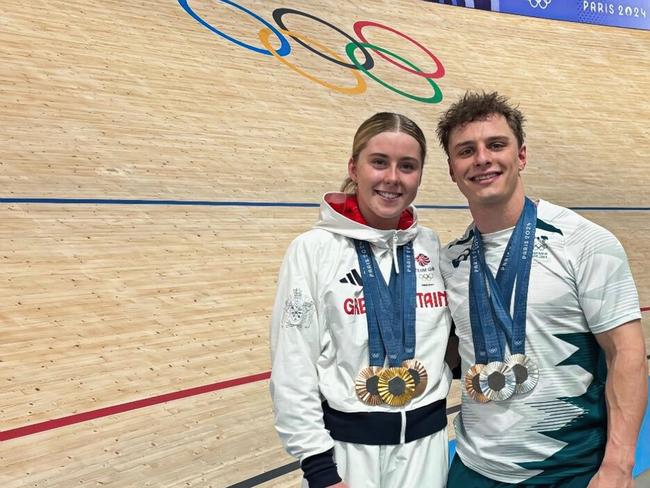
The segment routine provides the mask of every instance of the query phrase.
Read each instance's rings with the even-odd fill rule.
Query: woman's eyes
[[[416,162],[410,161],[402,161],[398,163],[398,167],[401,171],[405,171],[410,172],[418,169],[418,165]],[[370,162],[373,167],[382,169],[389,166],[390,162],[385,159],[372,159]]]

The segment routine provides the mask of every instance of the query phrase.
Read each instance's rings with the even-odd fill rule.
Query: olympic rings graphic
[[[273,56],[293,70],[305,77],[334,91],[346,94],[355,94],[362,93],[366,88],[365,80],[355,70],[353,73],[357,81],[357,86],[350,88],[342,87],[334,85],[319,79],[309,74],[292,64],[284,58],[280,56],[278,52],[274,51],[270,43],[269,39],[272,32],[270,29],[262,29],[259,34],[260,39],[265,48],[269,50]],[[327,52],[334,57],[333,61],[337,61],[337,63],[344,63],[343,59],[333,51],[319,43],[302,35],[282,29],[281,32],[288,35],[294,39],[303,41],[308,41]],[[349,45],[355,46],[351,42]]]
[[[288,13],[304,16],[323,24],[347,38],[349,41],[358,45],[358,42],[348,34],[337,27],[313,15],[289,8],[279,8],[274,10],[272,16],[280,28],[287,29],[283,21],[283,16]],[[291,36],[294,40],[307,49],[327,60],[348,68],[357,69],[356,65],[343,62],[339,59],[329,57],[314,49],[306,43],[296,37]],[[372,69],[374,65],[374,60],[365,49],[360,47],[366,59],[363,65],[365,69]],[[366,43],[365,39],[361,39]]]
[[[371,21],[357,21],[354,25],[354,30],[357,35],[364,43],[368,43],[367,39],[363,36],[362,31],[365,26],[375,26],[392,32],[406,39],[418,47],[433,59],[438,69],[432,73],[424,73],[418,69],[414,71],[413,69],[407,68],[391,59],[381,52],[377,52],[378,55],[383,58],[401,68],[411,73],[428,78],[439,78],[443,76],[445,72],[443,66],[437,58],[425,47],[410,37],[400,32],[393,28]],[[408,62],[401,60],[411,66]]]
[[[552,0],[528,0],[531,7],[533,8],[537,8],[539,7],[544,10],[545,9],[551,4]]]
[[[414,95],[404,92],[390,85],[371,74],[368,70],[363,69],[354,56],[355,44],[349,43],[346,48],[346,53],[353,61],[358,68],[363,70],[365,74],[387,88],[401,95],[411,99],[425,103],[439,103],[442,99],[442,93],[437,85],[429,78],[426,80],[430,83],[434,90],[434,95],[429,98],[418,97]],[[368,43],[364,43],[360,46],[370,47],[373,51],[378,51],[394,57],[405,63],[417,74],[423,74],[422,71],[413,64],[402,57],[383,48]]]
[[[249,44],[227,34],[209,23],[191,8],[188,0],[177,0],[181,7],[200,24],[215,34],[238,46],[263,55],[272,57],[300,75],[334,92],[350,95],[357,95],[366,91],[367,85],[362,73],[388,90],[415,101],[432,104],[441,102],[443,97],[441,89],[433,80],[445,76],[445,68],[439,59],[427,48],[416,40],[394,28],[374,21],[363,20],[353,23],[353,29],[358,39],[356,39],[338,27],[312,14],[291,8],[276,8],[271,14],[278,27],[274,26],[253,11],[230,0],[217,0],[245,13],[262,24],[263,28],[259,30],[258,35],[262,47]],[[313,53],[328,61],[351,70],[356,84],[352,86],[336,85],[321,79],[309,73],[287,60],[287,56],[293,51],[289,39],[294,41]],[[436,70],[427,73],[402,56],[387,49],[370,43],[364,35],[363,30],[370,27],[385,30],[402,38],[417,48],[435,63]],[[375,63],[372,55],[376,55],[404,71],[425,79],[433,90],[433,96],[423,97],[408,93],[393,86],[371,73]],[[349,59],[345,60],[341,55],[317,41],[287,27],[285,20],[286,15],[294,15],[308,18],[329,28],[346,39],[345,52]],[[281,43],[276,50],[271,43],[272,34]],[[358,49],[364,56],[363,62],[359,61],[355,54]],[[545,1],[549,4],[551,0],[535,0],[539,3]]]
[[[178,0],[180,4],[186,12],[206,28],[218,35],[240,46],[251,50],[258,53],[271,56],[271,54],[268,50],[264,50],[254,46],[252,46],[232,37],[217,29],[203,19],[190,8],[187,0]],[[221,0],[222,2],[230,5],[248,14],[258,20],[272,31],[281,42],[281,46],[278,52],[280,56],[285,56],[291,52],[291,48],[289,43],[285,37],[278,32],[278,30],[269,23],[253,12],[229,0]]]

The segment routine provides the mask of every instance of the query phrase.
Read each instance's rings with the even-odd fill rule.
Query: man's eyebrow
[[[486,138],[487,143],[488,142],[501,141],[507,141],[509,136],[505,135],[495,135]],[[452,147],[455,149],[463,146],[475,144],[475,140],[471,139],[467,140],[461,141],[457,143]]]
[[[475,142],[472,140],[464,140],[466,141],[461,141],[455,144],[452,149],[456,149],[460,147],[467,146],[472,144]]]

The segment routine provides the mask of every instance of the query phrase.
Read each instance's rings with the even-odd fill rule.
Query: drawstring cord
[[[392,240],[393,245],[392,250],[393,263],[397,274],[401,273],[400,272],[397,253],[397,244],[398,238],[397,233],[396,231],[393,235]]]

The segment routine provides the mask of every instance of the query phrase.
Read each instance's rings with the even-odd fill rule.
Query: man
[[[569,210],[542,200],[536,203],[526,197],[520,174],[527,162],[522,113],[498,93],[467,93],[440,118],[437,135],[447,154],[450,175],[467,200],[474,220],[463,237],[449,244],[441,256],[441,270],[447,286],[449,305],[459,339],[463,390],[462,409],[456,421],[457,451],[449,473],[448,488],[528,486],[574,488],[631,488],[636,443],[647,400],[647,366],[638,297],[623,248],[610,232]]]

